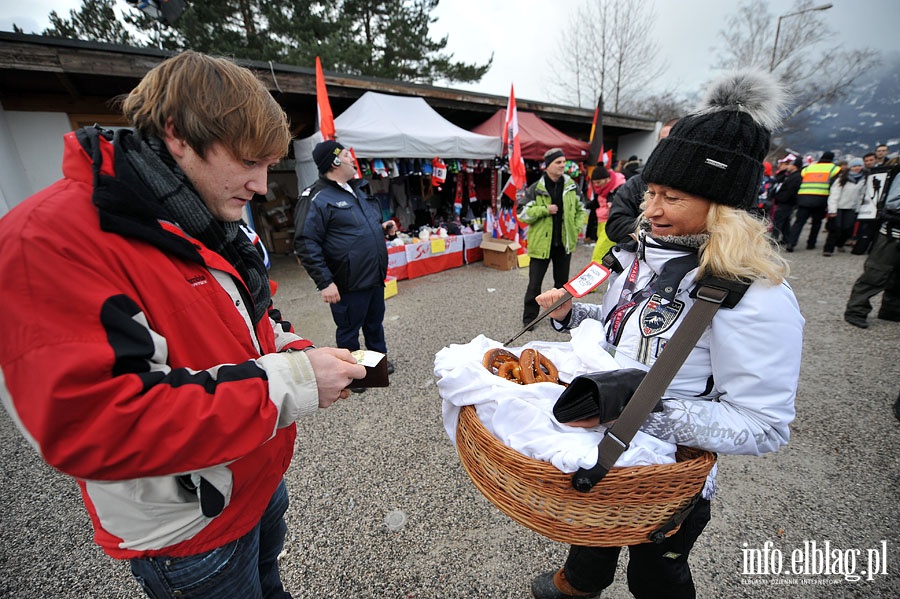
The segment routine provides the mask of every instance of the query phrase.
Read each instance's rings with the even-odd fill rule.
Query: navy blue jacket
[[[357,291],[383,286],[388,262],[380,204],[360,189],[368,182],[361,179],[350,180],[349,184],[356,194],[351,194],[333,181],[320,177],[315,183],[302,192],[295,210],[295,253],[320,291],[334,282],[340,292]]]

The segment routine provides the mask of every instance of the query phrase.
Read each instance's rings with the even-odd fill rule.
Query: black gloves
[[[558,422],[565,423],[598,416],[601,424],[615,420],[619,417],[646,374],[642,369],[621,369],[612,371],[593,373],[576,377],[557,399],[553,412]],[[663,411],[661,399],[654,408],[654,412]]]

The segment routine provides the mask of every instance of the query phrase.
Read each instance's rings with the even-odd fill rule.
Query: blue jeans
[[[156,557],[130,560],[132,573],[148,596],[154,599],[174,598],[259,599],[288,599],[292,596],[284,590],[280,577],[277,558],[282,549],[287,528],[283,516],[288,506],[288,495],[283,480],[276,490],[259,523],[246,535],[217,549],[187,557]]]

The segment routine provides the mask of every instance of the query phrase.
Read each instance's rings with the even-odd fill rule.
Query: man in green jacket
[[[560,288],[568,281],[571,255],[575,248],[579,234],[587,218],[584,198],[576,182],[564,174],[566,160],[563,150],[559,148],[551,148],[544,155],[545,173],[539,180],[527,188],[523,200],[518,209],[517,219],[528,225],[527,242],[527,252],[530,258],[529,281],[524,300],[523,325],[527,325],[539,315],[539,307],[535,299],[542,291],[542,283],[551,261],[553,265],[554,288]]]

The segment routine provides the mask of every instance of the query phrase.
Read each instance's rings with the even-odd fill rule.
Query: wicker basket
[[[457,433],[457,448],[463,465],[477,488],[502,511],[521,524],[555,541],[584,546],[624,546],[648,542],[650,534],[669,520],[673,514],[686,507],[701,489],[716,459],[711,452],[679,446],[674,464],[614,468],[589,493],[580,493],[571,486],[571,475],[561,472],[549,463],[529,458],[504,445],[483,426],[473,406],[464,406],[460,412]],[[676,527],[666,536],[676,533]]]

